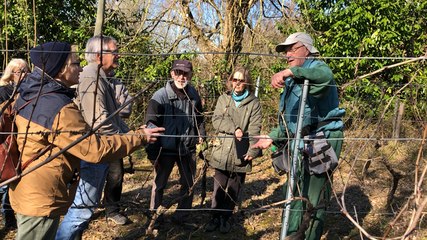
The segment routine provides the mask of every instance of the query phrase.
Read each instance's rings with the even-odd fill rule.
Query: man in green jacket
[[[295,142],[296,129],[300,98],[302,93],[302,84],[305,79],[309,80],[309,91],[304,109],[303,130],[303,136],[323,132],[339,159],[343,140],[343,123],[341,118],[346,112],[338,107],[339,103],[337,89],[332,72],[325,62],[315,59],[319,52],[313,45],[313,39],[307,34],[300,31],[289,36],[286,41],[276,46],[276,52],[285,52],[288,63],[288,68],[272,76],[271,85],[275,88],[281,88],[282,92],[280,97],[279,114],[279,126],[271,131],[269,135],[261,136],[259,141],[251,147],[266,149],[272,144],[279,146],[288,142],[291,147]],[[332,169],[320,174],[312,173],[307,165],[308,158],[299,157],[300,161],[297,166],[296,179],[297,187],[293,188],[293,197],[302,197],[307,199],[314,208],[309,208],[305,201],[297,200],[291,202],[291,209],[287,236],[295,235],[302,236],[306,239],[320,239],[322,234],[325,215],[325,210],[330,198],[332,179]],[[307,213],[310,217],[310,224],[303,224],[303,216]]]

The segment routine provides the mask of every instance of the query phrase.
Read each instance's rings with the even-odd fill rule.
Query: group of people
[[[207,141],[201,96],[191,84],[193,65],[189,60],[174,60],[170,72],[171,79],[160,89],[155,92],[148,104],[144,125],[132,132],[122,119],[130,115],[130,108],[124,108],[119,116],[113,114],[123,105],[129,105],[130,98],[125,86],[113,76],[120,57],[116,40],[107,36],[95,36],[87,41],[85,58],[89,64],[82,69],[74,46],[63,42],[51,42],[39,45],[30,51],[30,58],[35,68],[21,82],[15,102],[15,109],[19,109],[16,118],[18,132],[24,132],[28,125],[33,132],[42,134],[20,134],[17,138],[23,163],[29,161],[28,168],[38,164],[51,155],[67,149],[58,156],[17,181],[9,184],[10,203],[16,214],[18,228],[17,239],[77,239],[81,237],[101,199],[103,190],[106,216],[117,224],[126,224],[129,220],[120,211],[120,201],[123,179],[123,158],[144,145],[148,158],[153,162],[155,174],[151,193],[150,208],[154,213],[162,204],[163,194],[174,165],[178,167],[181,187],[177,210],[172,218],[181,222],[189,216],[192,203],[196,172],[196,145]],[[271,82],[272,87],[282,89],[279,108],[279,126],[268,135],[261,135],[262,116],[260,100],[255,96],[249,69],[237,66],[226,80],[226,92],[218,98],[212,119],[215,135],[208,161],[210,167],[214,168],[212,203],[212,216],[206,224],[205,231],[210,232],[218,230],[222,233],[228,233],[232,227],[230,218],[238,201],[247,173],[251,171],[253,160],[262,155],[261,149],[286,142],[293,145],[302,88],[300,83],[306,78],[311,84],[304,109],[305,117],[302,126],[310,129],[310,133],[323,132],[339,158],[342,143],[344,110],[340,110],[336,85],[330,68],[322,61],[317,59],[319,52],[314,46],[312,38],[306,33],[299,32],[291,35],[276,47],[277,52],[285,52],[289,67],[273,75]],[[323,230],[324,212],[330,197],[332,169],[320,174],[312,174],[303,162],[298,169],[297,187],[293,188],[292,197],[300,196],[307,198],[314,210],[308,227],[301,230],[304,212],[308,204],[303,201],[292,201],[290,223],[287,234],[291,235],[303,231],[304,239],[320,239]],[[97,131],[85,138],[81,138],[94,127]],[[41,157],[33,159],[38,152],[44,152]],[[21,72],[28,71],[28,67],[19,67]]]

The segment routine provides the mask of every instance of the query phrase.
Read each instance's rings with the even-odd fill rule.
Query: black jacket
[[[9,85],[0,86],[0,104],[8,100],[12,95],[14,89],[13,85],[7,84]]]
[[[165,132],[158,142],[157,146],[153,145],[148,146],[146,150],[150,157],[151,153],[157,156],[160,146],[162,147],[162,154],[167,155],[185,155],[195,152],[196,145],[200,137],[205,137],[204,120],[201,99],[195,88],[188,84],[184,89],[187,94],[173,87],[173,81],[168,81],[166,86],[155,92],[148,104],[146,115],[146,122],[152,122],[157,126],[165,128]]]

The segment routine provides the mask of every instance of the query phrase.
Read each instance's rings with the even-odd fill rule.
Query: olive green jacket
[[[251,161],[246,161],[243,159],[246,154],[254,158],[261,155],[261,151],[258,149],[249,149],[249,146],[253,145],[256,141],[252,137],[260,134],[262,117],[261,112],[261,106],[259,100],[252,94],[251,94],[240,102],[240,105],[236,107],[236,105],[230,94],[223,94],[218,99],[212,120],[213,125],[217,138],[214,139],[212,153],[209,159],[208,157],[210,166],[219,169],[234,172],[251,172]],[[244,134],[242,140],[238,141],[234,136],[235,130],[240,127]]]

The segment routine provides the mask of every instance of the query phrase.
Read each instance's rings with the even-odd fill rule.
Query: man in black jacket
[[[161,126],[166,129],[165,135],[160,138],[158,144],[149,145],[146,149],[150,160],[154,162],[155,171],[156,175],[153,183],[150,206],[150,209],[155,211],[162,203],[163,193],[172,170],[176,162],[180,175],[180,180],[181,188],[178,209],[191,209],[192,205],[193,193],[188,190],[193,186],[196,169],[196,145],[202,141],[205,134],[201,100],[199,95],[195,88],[188,83],[191,81],[193,71],[191,62],[184,60],[174,60],[170,74],[173,80],[169,80],[164,87],[155,92],[148,105],[146,116],[146,124],[151,123],[157,126]],[[181,219],[188,215],[186,212],[180,211],[175,215],[174,219]]]

